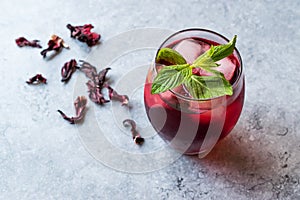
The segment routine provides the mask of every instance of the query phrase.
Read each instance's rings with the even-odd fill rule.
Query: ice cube
[[[216,62],[221,66],[217,67],[217,70],[221,72],[222,72],[227,80],[231,80],[233,76],[236,69],[236,65],[232,62],[230,58],[227,57],[219,61]]]
[[[221,60],[216,62],[217,63],[221,66],[214,68],[216,70],[223,73],[225,77],[227,80],[231,80],[233,76],[236,69],[236,65],[232,62],[230,58],[227,57]],[[207,72],[203,70],[201,70],[199,75],[208,76],[213,74]]]
[[[193,39],[185,39],[178,43],[174,48],[174,50],[175,50],[183,56],[187,62],[191,64],[198,56],[202,54],[207,50],[208,50],[210,46],[207,44],[200,41],[199,42]]]

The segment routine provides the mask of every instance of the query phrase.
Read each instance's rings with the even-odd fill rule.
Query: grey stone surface
[[[255,1],[223,0],[215,2],[201,0],[187,1],[137,1],[133,0],[121,1],[114,0],[58,1],[11,0],[1,1],[0,24],[0,36],[1,40],[0,57],[1,91],[0,109],[0,199],[229,199],[300,199],[300,83],[299,57],[300,35],[300,4],[299,0],[275,1],[267,0]],[[243,57],[246,79],[246,99],[242,116],[231,134],[224,140],[205,158],[183,156],[164,168],[153,172],[137,174],[121,172],[106,166],[94,159],[83,146],[76,127],[68,124],[58,116],[56,109],[60,108],[72,114],[73,91],[77,73],[67,85],[60,82],[60,68],[65,61],[71,58],[85,58],[96,48],[88,48],[83,44],[71,39],[65,27],[67,23],[79,24],[90,23],[95,24],[95,30],[103,35],[102,41],[125,31],[138,28],[154,27],[178,30],[190,27],[202,27],[217,31],[228,37],[238,34],[237,46]],[[20,36],[40,39],[43,47],[52,33],[62,36],[71,47],[71,50],[64,50],[51,60],[43,60],[38,49],[18,48],[14,43],[14,39]],[[44,86],[30,87],[23,82],[39,71],[47,76],[49,83]]]

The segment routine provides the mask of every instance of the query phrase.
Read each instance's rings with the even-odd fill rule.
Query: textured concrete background
[[[91,0],[83,1],[23,1],[1,1],[0,24],[0,56],[1,91],[0,110],[0,199],[229,199],[300,199],[300,77],[299,65],[300,61],[300,0],[277,1],[266,0],[256,1],[222,0],[217,3],[202,0],[188,1],[177,0],[170,2],[144,0],[144,1]],[[150,173],[140,174],[123,173],[104,166],[90,155],[82,145],[75,126],[70,125],[61,119],[56,112],[58,106],[70,113],[72,109],[74,78],[66,85],[61,84],[59,70],[64,62],[73,57],[84,58],[93,50],[71,39],[65,27],[67,23],[79,24],[90,23],[95,24],[95,31],[101,33],[103,41],[115,35],[135,28],[156,27],[177,30],[190,27],[202,27],[217,31],[228,37],[238,34],[237,46],[242,55],[245,69],[247,93],[243,113],[233,132],[212,151],[205,159],[183,156],[165,168]],[[43,47],[52,33],[60,34],[71,47],[71,50],[64,50],[51,61],[43,60],[37,49],[19,48],[14,44],[14,39],[22,35],[31,39],[40,39]],[[37,72],[46,74],[50,84],[44,86],[30,87],[23,82]]]

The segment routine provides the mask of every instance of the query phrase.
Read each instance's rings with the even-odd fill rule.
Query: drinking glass
[[[152,83],[158,72],[165,65],[153,62],[148,71],[144,88],[144,100],[146,112],[151,124],[157,132],[171,147],[184,154],[193,155],[198,154],[201,158],[209,153],[216,143],[229,134],[237,122],[240,116],[243,107],[245,90],[245,85],[242,61],[241,56],[235,47],[233,54],[227,58],[236,66],[234,74],[230,80],[234,93],[230,96],[222,96],[214,98],[201,100],[191,97],[183,85],[159,94],[151,94],[151,89]],[[161,45],[159,49],[166,47],[173,48],[180,42],[184,40],[191,40],[198,41],[202,44],[211,45],[227,44],[229,40],[220,34],[210,30],[202,29],[187,29],[175,33],[166,39]]]

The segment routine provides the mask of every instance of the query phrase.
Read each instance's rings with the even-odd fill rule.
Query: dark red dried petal
[[[131,131],[134,142],[139,145],[143,144],[144,140],[145,139],[141,137],[141,136],[136,129],[136,124],[134,120],[130,119],[125,119],[123,122],[123,124],[125,127],[129,125],[131,126]]]
[[[81,64],[80,71],[84,72],[86,76],[90,79],[86,84],[88,88],[89,96],[90,99],[94,102],[101,105],[105,103],[109,102],[109,100],[106,100],[103,95],[101,91],[104,86],[105,81],[107,72],[111,69],[110,68],[106,68],[100,71],[98,75],[97,72],[96,67],[95,67],[89,63],[82,60],[80,60]]]
[[[86,24],[82,26],[73,26],[70,24],[68,24],[67,27],[71,32],[71,37],[77,39],[82,42],[84,42],[89,46],[93,46],[97,44],[101,37],[101,35],[97,33],[93,32],[91,32],[91,29],[95,27],[94,26],[90,24]]]
[[[95,67],[89,63],[82,60],[80,60],[81,63],[80,66],[81,64],[80,71],[82,71],[89,79],[94,80],[95,80],[96,75],[97,77],[97,72],[96,67]]]
[[[88,46],[93,46],[97,44],[101,37],[99,34],[95,33],[92,33],[88,35],[88,38],[86,42]]]
[[[93,102],[98,104],[101,105],[105,103],[108,103],[109,101],[110,100],[106,100],[104,97],[99,91],[95,90],[95,91],[90,92],[89,97]]]
[[[94,89],[98,87],[96,85],[93,81],[89,80],[86,84],[88,87],[88,91],[94,90]]]
[[[82,96],[78,96],[74,103],[74,105],[76,112],[76,116],[74,117],[68,117],[65,113],[60,110],[57,110],[65,120],[69,121],[72,124],[74,124],[81,121],[82,120],[84,116],[84,112],[86,108],[87,102],[87,101],[86,97]]]
[[[123,105],[128,105],[129,101],[129,99],[127,95],[120,95],[112,88],[108,85],[105,87],[107,87],[109,94],[109,96],[111,100],[116,100],[121,102],[123,107]]]
[[[42,46],[38,44],[39,40],[35,40],[29,41],[24,37],[20,37],[15,40],[16,43],[19,47],[28,46],[39,48],[42,48]]]
[[[106,76],[108,72],[111,68],[106,68],[102,70],[101,70],[98,75],[98,84],[101,89],[104,85],[104,81],[105,83]]]
[[[25,82],[28,84],[39,84],[41,83],[46,84],[47,80],[48,79],[44,78],[41,74],[37,74],[31,78],[27,81]]]
[[[65,113],[60,110],[57,110],[63,118],[64,119],[68,121],[72,124],[75,124],[75,119],[74,121],[73,117],[68,117]]]
[[[99,88],[103,88],[105,80],[106,80],[106,76],[108,72],[111,68],[106,68],[100,71],[98,75],[97,72],[97,70],[95,66],[94,66],[89,63],[82,60],[80,60],[81,64],[80,71],[84,72],[86,76],[90,79],[95,82],[96,86],[97,84]]]
[[[50,40],[48,42],[48,47],[45,49],[41,51],[41,55],[44,57],[46,57],[47,52],[54,50],[54,51],[58,51],[62,48],[64,47],[65,48],[69,48],[68,45],[65,44],[63,40],[63,39],[56,35],[52,35]]]
[[[62,82],[66,82],[70,79],[72,75],[76,70],[76,69],[80,69],[79,68],[77,65],[77,63],[75,59],[71,59],[70,61],[65,63],[61,70]]]
[[[94,102],[101,105],[105,103],[109,102],[109,100],[106,100],[101,92],[101,88],[98,87],[93,81],[89,80],[86,84],[88,86],[89,98]]]
[[[77,26],[80,27],[82,29],[82,33],[87,35],[91,33],[91,29],[95,27],[94,26],[90,24],[86,24],[83,26]]]
[[[87,103],[87,101],[86,97],[82,96],[78,96],[80,97],[77,97],[76,101],[75,99],[74,105],[76,112],[76,116],[78,116],[82,115],[83,112],[86,107]]]

